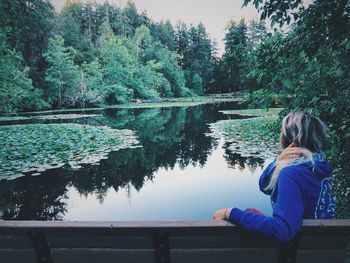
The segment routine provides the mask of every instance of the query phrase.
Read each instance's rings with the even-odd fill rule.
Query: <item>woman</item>
[[[256,209],[252,209],[242,210],[238,208],[226,208],[216,211],[213,216],[214,219],[222,219],[230,221],[246,229],[257,232],[264,236],[277,239],[283,242],[288,242],[296,235],[302,226],[302,219],[331,219],[335,218],[335,203],[331,192],[330,183],[330,173],[331,169],[325,157],[324,152],[326,141],[323,124],[319,119],[304,112],[291,112],[283,119],[280,139],[280,143],[283,149],[282,153],[263,171],[259,181],[260,190],[266,194],[271,195],[271,201],[273,208],[273,216],[266,216]]]

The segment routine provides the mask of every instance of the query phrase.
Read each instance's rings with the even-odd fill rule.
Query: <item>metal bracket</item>
[[[38,263],[53,263],[51,251],[45,235],[44,232],[40,232],[38,231],[36,232],[32,232],[29,234],[30,238],[31,239],[34,246],[37,258]]]
[[[161,233],[157,233],[153,234],[153,242],[155,250],[154,252],[155,262],[156,263],[170,263],[170,251],[169,238],[169,234],[160,232]]]

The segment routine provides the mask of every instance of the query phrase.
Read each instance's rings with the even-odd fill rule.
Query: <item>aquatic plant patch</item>
[[[19,116],[0,116],[0,122],[15,121],[27,120],[31,118]]]
[[[21,116],[9,117],[11,116],[4,117],[0,117],[0,122],[5,121],[12,121],[29,120],[33,119],[46,120],[67,120],[71,119],[88,118],[99,116],[101,116],[102,115],[94,114],[55,114],[51,115],[43,115],[35,116],[37,115],[25,117]]]
[[[243,116],[247,116],[266,117],[271,116],[275,117],[284,109],[282,108],[270,108],[268,109],[253,109],[235,110],[231,110],[219,111],[222,112],[224,114],[230,115],[231,114],[235,114]]]
[[[101,159],[106,159],[109,152],[121,149],[135,147],[139,147],[138,142],[134,134],[131,130],[119,130],[104,126],[93,126],[77,124],[31,124],[27,125],[22,125],[0,126],[0,158],[0,180],[6,179],[10,180],[27,174],[38,175],[45,170],[67,166],[74,169],[79,169],[82,164],[98,164]]]
[[[228,150],[235,154],[239,154],[243,157],[252,157],[264,159],[270,158],[276,156],[280,149],[278,141],[278,137],[274,131],[274,125],[278,118],[276,113],[266,116],[244,119],[224,120],[210,124],[211,133],[207,134],[216,138],[224,137],[225,142],[229,144]],[[241,110],[239,113],[245,116],[254,115],[260,111],[253,111],[249,110],[245,111]],[[238,114],[238,111],[230,111],[234,114]]]

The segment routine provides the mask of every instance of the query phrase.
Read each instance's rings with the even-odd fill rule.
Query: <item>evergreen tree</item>
[[[250,51],[255,50],[259,44],[264,43],[268,36],[267,30],[266,27],[265,22],[260,20],[258,21],[254,19],[253,19],[248,22],[247,31],[247,44],[249,48]]]
[[[245,72],[244,68],[245,60],[248,56],[247,41],[247,29],[246,24],[243,18],[238,24],[234,21],[230,21],[228,26],[226,35],[224,40],[225,42],[225,52],[223,56],[222,69],[225,75],[227,76],[225,80],[225,87],[228,92],[232,91],[236,91],[244,88],[242,85],[247,72]]]
[[[193,84],[194,75],[197,74],[196,81],[197,81],[199,76],[202,80],[202,90],[196,90],[201,94],[207,89],[208,89],[213,79],[214,66],[213,55],[213,45],[211,40],[205,30],[205,29],[202,23],[197,26],[191,26],[188,30],[186,25],[182,23],[178,23],[176,27],[176,43],[177,51],[181,56],[180,60],[180,64],[184,72],[185,77],[186,81],[186,85],[193,90],[194,82]],[[197,86],[198,82],[195,83]]]
[[[175,36],[175,32],[173,27],[169,20],[165,22],[161,21],[160,23],[152,23],[150,26],[151,33],[153,38],[155,42],[159,42],[163,44],[165,46],[171,51],[175,51],[176,49]]]
[[[131,37],[135,32],[136,28],[138,28],[143,25],[148,26],[150,23],[149,19],[145,13],[139,14],[138,13],[136,6],[131,0],[128,0],[127,4],[123,10],[124,22],[129,30],[128,34],[124,35],[127,37]]]
[[[186,61],[187,57],[187,53],[189,52],[188,47],[189,49],[190,41],[188,31],[186,24],[182,22],[178,22],[176,26],[175,34],[176,48],[177,53],[180,55],[180,65],[183,69],[187,67],[188,61]]]

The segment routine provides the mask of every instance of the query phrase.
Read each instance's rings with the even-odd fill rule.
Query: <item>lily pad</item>
[[[264,112],[266,110],[258,109],[253,110],[247,109],[249,110],[242,110],[226,111],[223,113],[232,114],[240,114],[244,116],[260,116],[255,118],[244,119],[224,120],[210,124],[210,128],[211,132],[207,135],[216,138],[224,137],[225,142],[229,144],[228,150],[234,154],[239,154],[244,157],[252,157],[264,159],[270,158],[276,156],[280,150],[279,142],[277,134],[274,129],[276,122],[278,118],[278,114],[282,109],[272,109],[268,114]]]
[[[118,130],[103,126],[94,126],[78,124],[31,124],[27,125],[22,125],[0,126],[0,137],[3,138],[0,142],[0,172],[1,176],[0,180],[5,179],[13,179],[27,174],[36,175],[47,170],[57,168],[64,166],[69,166],[74,169],[80,169],[82,164],[91,164],[98,163],[102,159],[106,159],[109,152],[131,147],[139,146],[138,142],[133,132],[129,130]]]

